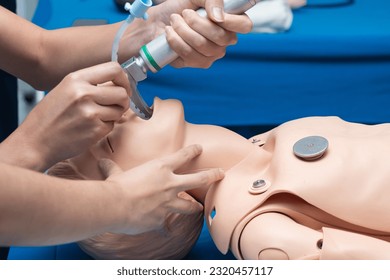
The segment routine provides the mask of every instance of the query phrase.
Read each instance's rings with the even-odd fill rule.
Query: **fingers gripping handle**
[[[133,90],[133,95],[131,98],[131,109],[141,118],[147,120],[153,115],[153,108],[148,106],[139,93],[136,87],[137,83],[147,78],[147,69],[155,73],[168,64],[174,61],[178,56],[170,47],[166,39],[166,34],[161,35],[142,47],[140,51],[140,56],[132,58],[122,64],[123,69],[125,70],[135,88]],[[242,14],[262,0],[224,0],[224,8],[225,12],[233,14]],[[196,12],[203,17],[207,17],[207,13],[204,9],[200,9]]]
[[[178,56],[170,47],[168,43],[166,37],[165,33],[156,38],[152,41],[142,47],[140,51],[140,55],[145,63],[145,64],[149,70],[155,73],[168,64],[174,61]],[[233,14],[241,14],[262,0],[224,0],[224,8],[225,12]],[[204,9],[198,9],[197,13],[205,18],[208,15]]]

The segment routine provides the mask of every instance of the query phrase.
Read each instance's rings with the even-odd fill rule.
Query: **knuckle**
[[[105,125],[101,126],[98,127],[100,127],[99,131],[99,135],[102,137],[106,135],[111,131],[113,130],[115,122],[113,121],[109,121],[111,122],[105,122]]]
[[[230,41],[230,36],[228,36],[226,32],[225,32],[222,28],[217,30],[213,33],[212,37],[215,42],[221,46],[227,45]]]
[[[88,108],[83,110],[83,115],[84,119],[91,120],[93,121],[96,120],[98,115],[96,111]]]
[[[118,73],[118,74],[122,72],[123,72],[119,64],[117,63],[119,62],[111,61],[109,62],[107,62],[104,66],[108,71],[114,73]]]
[[[112,130],[114,124],[113,122],[109,122],[105,123],[102,122],[98,123],[93,123],[91,128],[89,129],[92,141],[97,141],[106,135]]]
[[[216,54],[216,59],[219,59],[225,56],[226,54],[226,50],[224,47],[223,50],[222,48],[217,56]]]
[[[227,46],[231,45],[236,44],[237,40],[237,36],[235,33],[231,32],[227,32],[224,30],[220,30],[220,32],[216,32],[216,34],[214,35],[216,43],[217,41],[220,46]]]
[[[209,178],[209,182],[213,182],[218,180],[221,179],[221,171],[218,169],[215,169],[211,170],[211,172]]]
[[[121,88],[121,93],[120,96],[121,94],[120,98],[122,103],[123,104],[129,105],[129,97],[125,88]]]
[[[91,91],[86,87],[86,85],[80,82],[75,82],[71,76],[70,78],[66,78],[68,83],[67,84],[67,95],[70,100],[76,104],[82,104],[86,103],[91,99],[92,95]]]
[[[156,159],[154,163],[155,164],[155,168],[158,170],[163,170],[167,168],[167,163],[165,159],[166,158],[158,158],[160,159]]]
[[[130,104],[126,89],[120,87],[116,93],[117,96],[116,97],[117,101],[116,102],[115,101],[116,105],[120,106],[122,110],[121,111],[123,114],[123,110],[127,110],[128,109]]]
[[[191,64],[189,60],[191,57],[191,55],[193,51],[191,48],[187,47],[182,47],[184,48],[181,48],[180,52],[180,56],[184,59],[186,66]]]
[[[196,66],[198,68],[206,69],[210,68],[212,64],[213,64],[216,59],[213,57],[207,57],[207,58],[200,61],[200,59]]]
[[[81,87],[74,87],[74,89],[72,91],[72,95],[75,102],[80,103],[86,103],[90,100],[91,96],[90,92],[83,89],[83,87],[79,86]]]
[[[184,9],[182,13],[183,18],[185,21],[189,26],[193,26],[196,22],[196,17],[197,17],[195,12],[194,11],[189,9]]]
[[[80,80],[80,76],[81,76],[79,72],[77,71],[75,72],[70,73],[64,78],[68,81],[71,82]]]
[[[113,61],[109,61],[111,62],[108,62],[108,66],[112,68],[113,70],[120,71],[121,73],[121,68],[118,62]]]
[[[203,185],[208,185],[210,181],[210,173],[208,172],[203,172],[199,174],[199,178],[198,180],[200,185],[205,186]]]
[[[175,50],[182,59],[186,62],[190,59],[191,59],[191,55],[193,54],[193,50],[189,45],[185,44],[180,44],[180,46],[176,45],[178,46]],[[167,40],[170,45],[174,45],[176,43],[173,41],[177,40],[175,38],[167,36]]]
[[[252,31],[253,27],[253,23],[248,17],[247,19],[247,23],[248,24],[244,25],[244,27],[241,33],[246,34]]]
[[[182,150],[182,156],[187,159],[193,158],[195,156],[196,152],[196,147],[192,146],[190,146]]]
[[[173,13],[175,14],[171,14],[170,19],[171,26],[177,33],[177,31],[182,29],[182,19],[180,15]]]
[[[204,49],[204,52],[206,56],[208,51],[207,44],[207,39],[203,37],[202,37],[196,40],[192,43],[193,48],[197,49],[199,50]]]
[[[234,45],[237,44],[238,40],[238,38],[236,34],[233,34],[233,35],[230,40],[230,45]]]
[[[85,120],[90,122],[94,122],[98,120],[99,118],[98,112],[94,110],[88,106],[84,106],[84,108],[82,108],[80,115],[81,118]]]

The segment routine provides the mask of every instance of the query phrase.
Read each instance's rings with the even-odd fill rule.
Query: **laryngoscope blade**
[[[139,117],[145,120],[146,120],[150,119],[153,113],[153,108],[148,106],[147,104],[141,96],[139,92],[137,87],[137,83],[130,74],[128,77],[132,90],[132,95],[130,98],[130,107],[133,112]]]

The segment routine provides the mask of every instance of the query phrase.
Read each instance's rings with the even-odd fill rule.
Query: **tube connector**
[[[128,60],[121,65],[124,70],[125,70],[127,74],[131,75],[135,82],[138,82],[146,79],[147,77],[147,69],[142,58],[138,57],[132,57],[132,58]]]
[[[148,18],[148,14],[145,12],[153,5],[152,0],[137,0],[132,4],[131,4],[128,2],[125,3],[124,9],[130,13],[133,16],[137,18],[142,18],[145,20],[149,19]]]

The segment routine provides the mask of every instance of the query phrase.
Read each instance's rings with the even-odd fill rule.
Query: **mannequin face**
[[[192,144],[200,144],[203,148],[202,154],[185,166],[182,166],[180,170],[176,170],[177,173],[188,173],[215,167],[227,170],[239,162],[255,148],[248,140],[237,134],[222,127],[209,125],[196,125],[185,122],[183,106],[179,100],[161,100],[156,98],[154,102],[154,112],[152,118],[146,121],[139,118],[130,109],[125,113],[120,121],[116,122],[113,131],[91,148],[89,152],[76,159],[74,163],[82,174],[91,179],[104,179],[97,166],[97,159],[108,158],[117,163],[124,171],[133,167],[154,159],[170,154],[182,148]],[[203,201],[206,189],[196,193],[191,192],[199,201]]]
[[[161,100],[156,98],[154,105],[154,113],[150,120],[143,120],[136,116],[130,109],[122,116],[121,120],[114,124],[114,128],[111,133],[101,140],[91,151],[96,158],[106,157],[114,161],[125,170],[153,159],[173,152],[181,148],[183,144],[183,139],[186,125],[182,104],[176,100]]]
[[[213,167],[229,168],[247,155],[253,147],[245,138],[233,132],[222,127],[209,125],[197,125],[191,124],[185,121],[183,107],[180,101],[171,99],[167,100],[162,100],[157,97],[154,101],[154,113],[150,120],[143,120],[136,116],[130,109],[124,114],[121,120],[116,123],[112,132],[91,148],[91,152],[96,159],[103,158],[109,158],[113,160],[125,170],[153,159],[170,154],[184,147],[195,143],[203,145],[203,154],[182,172],[186,172]]]
[[[236,164],[255,148],[249,141],[237,134],[222,127],[206,125],[194,125],[185,121],[182,104],[176,100],[161,100],[156,98],[154,102],[154,112],[152,118],[147,121],[140,119],[130,110],[116,124],[111,132],[88,151],[77,157],[70,160],[72,168],[76,167],[79,174],[88,179],[104,179],[97,166],[97,160],[101,158],[108,158],[113,160],[124,170],[171,153],[192,144],[200,144],[203,148],[202,154],[176,172],[188,173],[212,167],[218,167],[228,169]],[[107,234],[82,242],[81,247],[88,253],[96,258],[120,259],[147,258],[170,258],[177,259],[183,257],[196,241],[203,224],[203,213],[198,213],[194,215],[173,215],[167,222],[168,231],[163,233],[152,232],[136,236],[116,235]],[[180,195],[188,195],[203,203],[208,189],[208,185],[202,189],[196,189]],[[147,244],[150,248],[146,250],[144,245],[140,246],[138,244]],[[57,171],[63,173],[63,168]]]

